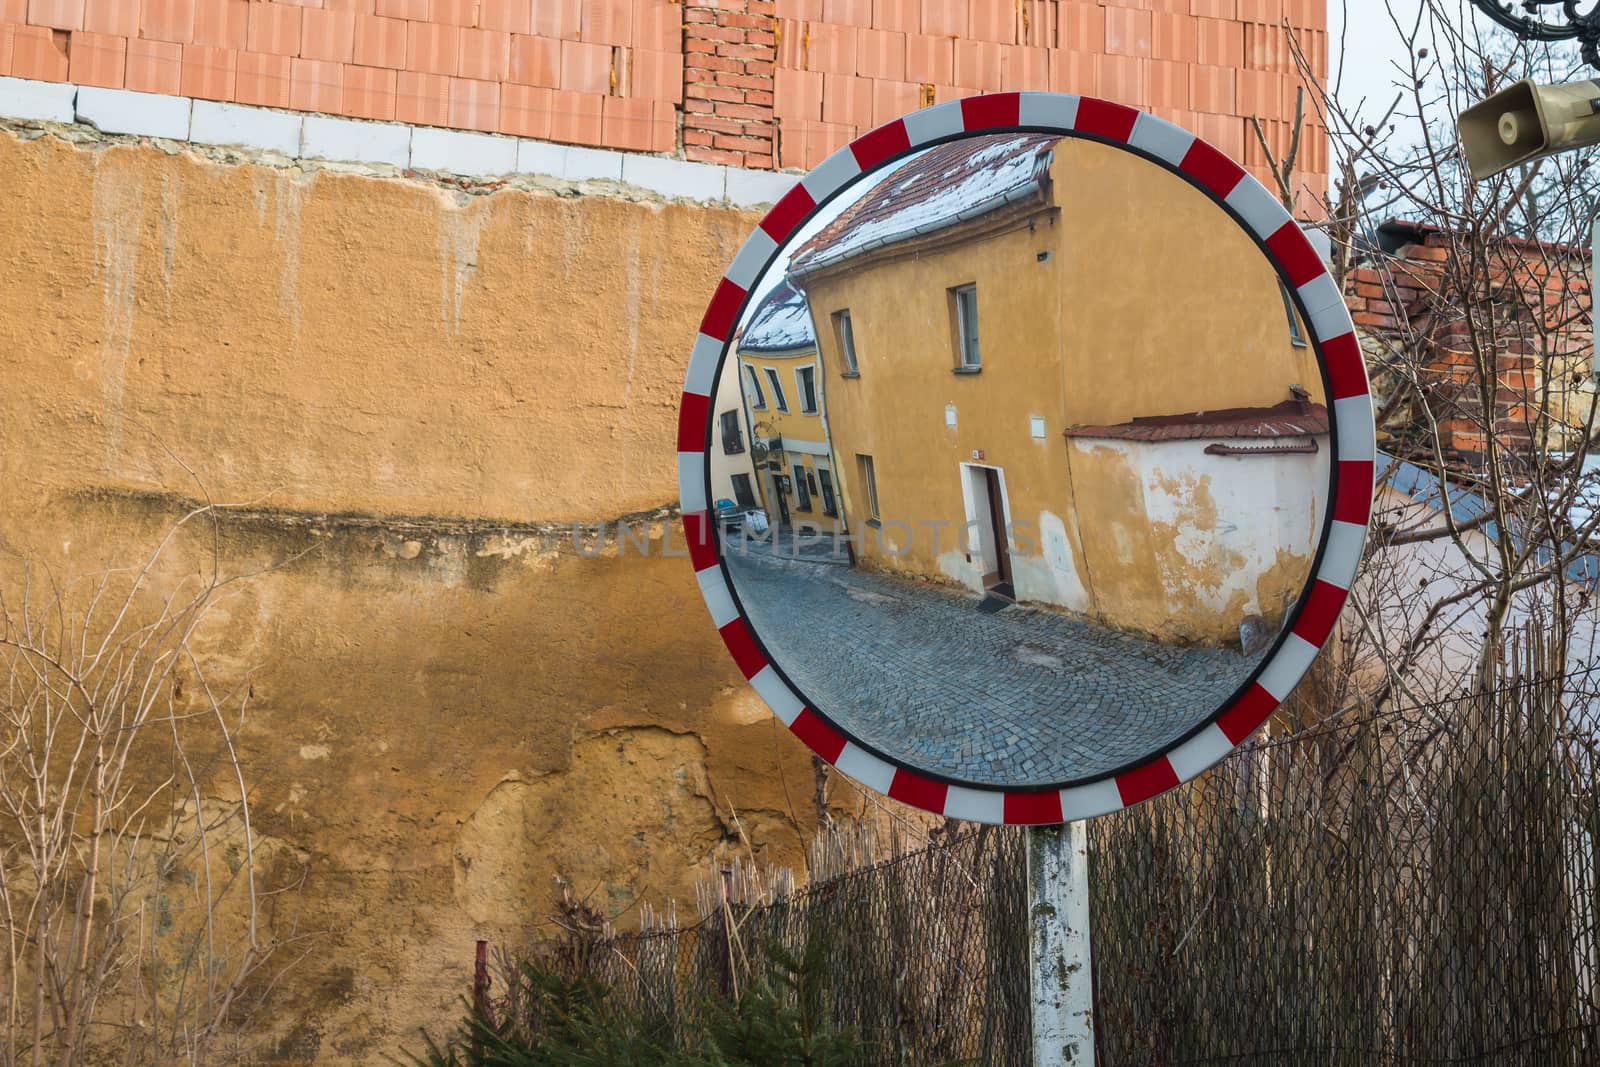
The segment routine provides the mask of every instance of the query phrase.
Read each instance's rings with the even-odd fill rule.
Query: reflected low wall
[[[1043,600],[1085,588],[1094,615],[1108,625],[1147,633],[1164,640],[1218,644],[1238,644],[1241,624],[1250,616],[1262,616],[1272,633],[1305,585],[1320,535],[1329,469],[1328,436],[1318,435],[1315,453],[1208,454],[1209,440],[1151,441],[1073,439],[1069,444],[1082,562],[1046,551],[1039,564],[1018,569],[1018,593],[1035,588]]]

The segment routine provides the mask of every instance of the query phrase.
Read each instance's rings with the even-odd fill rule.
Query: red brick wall
[[[774,116],[774,80],[777,58],[778,27],[775,0],[716,0],[710,4],[686,0],[684,11],[684,63],[683,138],[686,159],[768,170],[776,166],[776,128]]]
[[[1297,76],[1288,33],[1297,35],[1315,78],[1326,76],[1326,0],[1155,0],[1133,4],[1079,0],[454,0],[0,0],[0,74],[506,133],[576,143],[683,155],[751,167],[810,167],[862,131],[914,108],[974,93],[1028,89],[1091,93],[1151,110],[1197,132],[1266,178],[1266,161],[1246,120],[1259,117],[1275,154],[1287,148]],[[1326,136],[1310,102],[1299,170],[1314,188],[1326,185]]]
[[[1485,452],[1491,432],[1505,448],[1526,452],[1534,443],[1533,423],[1542,400],[1546,365],[1565,370],[1586,369],[1592,340],[1586,251],[1501,241],[1488,252],[1488,281],[1500,290],[1493,316],[1502,325],[1494,343],[1495,400],[1493,413],[1486,413],[1478,383],[1477,359],[1461,311],[1464,286],[1484,287],[1480,275],[1450,270],[1455,251],[1448,233],[1424,231],[1382,265],[1364,265],[1349,271],[1346,300],[1358,329],[1373,339],[1413,348],[1420,360],[1431,407],[1447,457],[1476,458]],[[1421,433],[1417,412],[1401,412],[1394,424]],[[1560,389],[1572,382],[1556,383],[1551,407],[1558,409]]]

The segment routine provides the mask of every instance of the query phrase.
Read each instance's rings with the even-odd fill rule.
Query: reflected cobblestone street
[[[1228,649],[1172,647],[1024,604],[989,615],[978,611],[976,595],[839,566],[734,550],[727,557],[731,576],[756,632],[781,668],[817,707],[864,742],[917,767],[971,783],[1017,785],[1061,782],[1110,771],[1170,742],[1232,694],[1259,660]]]

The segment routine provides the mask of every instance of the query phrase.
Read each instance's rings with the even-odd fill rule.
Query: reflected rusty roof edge
[[[1244,407],[1140,417],[1118,424],[1073,426],[1061,431],[1067,439],[1115,439],[1153,442],[1215,438],[1267,439],[1322,435],[1329,431],[1328,409],[1324,405],[1293,400],[1266,407]]]

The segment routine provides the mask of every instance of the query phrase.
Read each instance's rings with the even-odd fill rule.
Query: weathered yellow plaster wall
[[[748,843],[759,859],[800,866],[811,784],[811,760],[750,693],[713,631],[686,560],[660,556],[661,509],[676,500],[675,421],[686,356],[710,289],[756,216],[729,210],[635,200],[611,192],[516,190],[467,197],[419,182],[214,161],[145,145],[80,146],[0,129],[0,293],[0,552],[70,573],[133,562],[200,492],[247,507],[226,513],[217,533],[225,573],[267,572],[232,587],[198,640],[222,681],[255,669],[241,752],[262,836],[305,862],[305,886],[275,903],[273,919],[305,936],[308,955],[283,977],[258,1054],[262,1063],[378,1063],[418,1026],[452,1020],[467,989],[474,937],[512,938],[547,913],[557,873],[628,924],[639,900],[693,899],[693,883]],[[608,523],[627,515],[656,523],[655,555],[577,552],[562,522]],[[171,573],[202,566],[212,547],[208,530],[179,541]]]
[[[1161,168],[1103,144],[1067,139],[1056,145],[1049,204],[1000,231],[942,244],[932,241],[805,281],[815,323],[849,308],[862,374],[842,378],[844,362],[832,330],[820,331],[828,416],[850,527],[862,536],[858,553],[866,564],[938,580],[971,581],[980,556],[961,551],[957,539],[965,521],[961,463],[1002,467],[1010,520],[1023,535],[1011,552],[1013,566],[1056,586],[1052,601],[1117,626],[1182,640],[1234,640],[1243,603],[1223,613],[1185,609],[1214,576],[1212,565],[1177,568],[1173,529],[1151,528],[1145,521],[1139,473],[1119,451],[1069,448],[1061,433],[1066,427],[1229,407],[1268,406],[1290,399],[1290,384],[1302,385],[1321,403],[1322,385],[1312,349],[1292,346],[1276,276],[1253,240],[1205,195]],[[977,283],[982,373],[958,374],[951,287]],[[1280,604],[1285,580],[1298,593],[1315,540],[1302,555],[1262,583],[1260,604]],[[873,456],[883,530],[863,528],[868,514],[856,454]],[[1208,529],[1229,517],[1204,506],[1208,487],[1201,485],[1186,517]],[[1045,418],[1045,438],[1031,437],[1031,416]]]
[[[1304,385],[1315,403],[1325,402],[1313,350],[1290,345],[1281,296],[1269,264],[1250,236],[1200,191],[1165,170],[1105,145],[1070,140],[1059,146],[1053,173],[1062,214],[1063,318],[1075,367],[1097,387],[1076,390],[1068,415],[1076,423],[1117,423],[1143,415],[1274,404],[1288,399],[1289,383]]]
[[[814,321],[826,324],[837,311],[849,309],[861,376],[846,377],[837,337],[829,329],[821,339],[829,428],[846,492],[846,520],[863,538],[858,554],[870,564],[939,577],[941,555],[952,552],[965,517],[958,464],[984,449],[986,462],[1004,466],[1016,520],[1024,519],[1021,494],[1041,503],[1068,480],[1060,441],[1030,439],[1028,415],[1046,415],[1050,437],[1063,429],[1063,378],[1068,372],[1059,332],[1059,222],[1051,212],[1039,212],[1030,222],[976,241],[899,257],[807,283]],[[977,282],[983,372],[957,375],[948,290]],[[858,453],[873,456],[880,515],[887,524],[880,535],[862,528],[870,511],[855,461]],[[957,427],[947,427],[946,408],[956,407]],[[940,531],[921,523],[936,520],[948,524]]]
[[[181,456],[207,456],[207,483],[222,497],[274,490],[277,506],[525,519],[581,518],[648,508],[670,498],[672,450],[659,447],[677,409],[685,337],[704,309],[706,281],[730,259],[752,217],[725,210],[550,195],[465,196],[422,185],[256,166],[218,167],[182,153],[168,157],[127,145],[86,152],[48,139],[8,147],[4,167],[9,254],[0,269],[9,304],[0,336],[8,362],[53,353],[63,379],[44,411],[21,389],[0,397],[6,426],[29,425],[35,445],[75,480],[154,488],[158,448],[131,430],[145,424]],[[47,482],[65,477],[11,459],[0,475]]]

